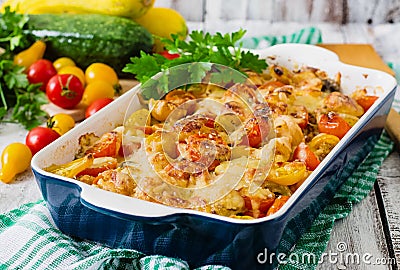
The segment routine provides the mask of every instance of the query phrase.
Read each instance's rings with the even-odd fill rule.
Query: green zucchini
[[[131,57],[140,55],[140,51],[149,52],[152,50],[153,42],[151,34],[143,27],[130,19],[115,16],[95,14],[42,14],[38,15],[30,15],[25,32],[32,40],[32,42],[40,39],[45,41],[47,46],[46,48],[45,59],[54,60],[60,57],[69,57],[75,61],[78,66],[84,69],[92,63],[97,62],[105,63],[113,67],[120,76],[128,74],[122,72],[122,68],[128,63]]]

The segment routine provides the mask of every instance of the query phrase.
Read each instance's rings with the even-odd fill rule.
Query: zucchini
[[[92,63],[99,62],[107,64],[114,68],[118,75],[125,78],[127,74],[122,72],[122,68],[129,62],[131,57],[140,56],[140,51],[151,52],[153,44],[152,35],[144,28],[130,19],[110,15],[92,14],[41,14],[39,15],[29,15],[27,26],[24,32],[28,35],[32,42],[39,40],[44,40],[47,46],[45,56],[46,59],[53,60],[63,56],[72,58],[80,68],[85,69]]]

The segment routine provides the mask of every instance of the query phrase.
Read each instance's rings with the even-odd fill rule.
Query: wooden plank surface
[[[281,0],[277,1],[271,0],[172,0],[156,0],[155,6],[171,7],[177,9],[184,17],[194,21],[212,22],[236,20],[261,20],[265,22],[287,22],[318,23],[325,22],[343,24],[351,23],[376,24],[400,22],[400,1],[394,0],[372,0],[368,1],[354,0]]]
[[[380,171],[378,178],[378,183],[380,191],[383,201],[383,209],[384,215],[387,221],[389,242],[392,244],[393,251],[393,255],[396,259],[398,265],[400,265],[400,168],[399,170],[400,163],[400,159],[399,152],[395,151],[386,159]]]
[[[332,256],[332,259],[326,258],[323,263],[319,264],[316,270],[332,269],[330,270],[345,269],[370,270],[370,269],[379,270],[388,269],[388,265],[374,265],[373,269],[367,260],[363,261],[363,256],[369,256],[371,254],[370,262],[374,261],[379,258],[390,258],[386,243],[385,236],[382,230],[382,225],[374,191],[371,191],[370,195],[358,204],[354,206],[351,214],[347,217],[336,222],[329,243],[325,252],[329,254],[337,253],[337,256]],[[371,225],[373,226],[366,226],[366,224]]]

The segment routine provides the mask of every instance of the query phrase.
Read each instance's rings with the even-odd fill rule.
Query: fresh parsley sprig
[[[24,28],[29,19],[28,15],[22,14],[18,14],[14,11],[11,11],[9,6],[7,6],[4,13],[0,14],[0,46],[4,52],[0,56],[0,122],[7,122],[18,123],[22,125],[28,130],[40,124],[44,121],[45,112],[41,110],[41,105],[48,103],[45,93],[39,90],[41,84],[30,84],[24,71],[24,67],[14,64],[12,59],[14,54],[30,45],[29,37],[24,32]]]
[[[10,122],[22,124],[26,129],[30,129],[42,123],[46,113],[41,110],[41,105],[48,103],[44,92],[40,91],[40,84],[30,84],[24,71],[24,67],[16,65],[10,60],[0,60],[0,122]]]
[[[5,56],[18,49],[22,49],[28,47],[30,43],[28,36],[24,32],[24,27],[29,19],[28,15],[24,14],[19,14],[14,11],[11,11],[9,6],[5,6],[5,12],[0,14],[0,45],[6,53],[2,55],[2,59],[5,59]]]
[[[225,34],[217,33],[213,35],[202,31],[192,31],[189,35],[189,40],[180,40],[177,35],[172,35],[172,40],[168,39],[162,39],[162,41],[171,53],[178,53],[180,57],[173,59],[168,59],[158,54],[149,54],[142,52],[140,56],[131,58],[131,63],[127,64],[123,71],[134,74],[139,81],[143,84],[147,83],[147,88],[141,92],[148,98],[159,96],[153,91],[156,89],[160,92],[168,92],[171,88],[171,79],[162,78],[156,81],[148,82],[153,76],[160,72],[164,72],[170,68],[178,66],[182,64],[204,62],[217,64],[232,68],[241,72],[249,70],[259,73],[263,71],[267,66],[266,62],[253,53],[242,49],[240,42],[246,31],[241,29],[239,31]],[[186,71],[190,79],[198,80],[205,77],[210,68],[206,65],[196,65]],[[227,74],[221,74],[221,77],[226,77]],[[164,76],[168,76],[166,72]],[[224,70],[221,72],[228,72]]]

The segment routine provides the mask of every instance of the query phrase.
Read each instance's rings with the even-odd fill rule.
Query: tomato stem
[[[53,128],[55,124],[55,120],[54,122],[53,117],[50,117],[47,123],[47,127],[49,128]]]
[[[118,84],[113,85],[114,91],[116,94],[120,94],[122,90],[122,86],[118,83]]]
[[[69,99],[72,99],[76,97],[77,93],[75,91],[71,91],[69,88],[69,85],[73,77],[73,75],[70,75],[67,79],[67,81],[65,85],[64,86],[61,80],[61,77],[59,77],[59,81],[60,85],[62,88],[61,92],[61,96],[65,97]]]

